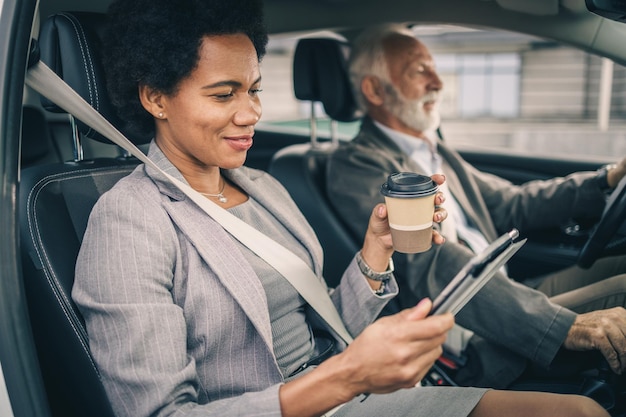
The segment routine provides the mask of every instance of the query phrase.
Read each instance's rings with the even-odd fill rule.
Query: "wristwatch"
[[[390,279],[394,271],[394,267],[392,259],[390,258],[387,270],[383,272],[377,272],[370,268],[364,260],[360,251],[356,254],[356,260],[362,274],[371,279],[377,281],[385,281]]]
[[[609,186],[607,177],[610,170],[615,168],[617,164],[609,164],[603,166],[597,170],[597,174],[596,179],[599,189],[604,192],[611,191],[612,187]]]

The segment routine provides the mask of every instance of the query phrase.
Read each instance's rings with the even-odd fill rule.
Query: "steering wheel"
[[[595,226],[589,238],[581,250],[577,264],[582,268],[590,268],[599,257],[622,253],[623,249],[626,249],[626,233],[622,233],[614,239],[614,237],[622,227],[626,216],[626,177],[624,177],[611,194],[599,221]]]

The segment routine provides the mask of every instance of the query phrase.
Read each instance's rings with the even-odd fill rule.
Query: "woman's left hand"
[[[381,203],[375,206],[370,217],[367,231],[365,235],[364,242],[361,254],[366,263],[375,271],[385,271],[388,266],[390,257],[393,253],[393,248],[390,228],[389,225],[386,205]]]
[[[440,223],[446,219],[448,214],[445,208],[441,206],[445,201],[445,197],[442,192],[438,192],[435,197],[435,210],[433,218],[433,222]],[[436,230],[433,227],[432,240],[434,244],[442,244],[445,242],[445,238]],[[435,174],[430,177],[438,186],[442,185],[445,181],[445,176],[442,174]]]
[[[386,271],[389,261],[389,259],[393,253],[393,247],[386,206],[382,203],[374,207],[369,222],[364,241],[362,252],[362,256],[366,263],[375,271]],[[441,205],[446,200],[442,192],[438,192],[435,197],[435,208],[433,216],[433,222],[440,223],[447,218],[447,211]],[[436,230],[433,227],[432,236],[432,240],[434,244],[441,244],[445,242],[445,238]],[[445,182],[445,176],[442,174],[435,174],[430,177],[438,186]]]

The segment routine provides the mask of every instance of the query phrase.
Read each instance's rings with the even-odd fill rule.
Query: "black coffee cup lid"
[[[437,192],[438,186],[430,177],[410,172],[398,172],[389,175],[386,182],[381,185],[381,193],[385,196],[397,198],[413,198],[431,195]]]

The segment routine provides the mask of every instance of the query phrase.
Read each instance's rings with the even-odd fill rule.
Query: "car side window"
[[[519,33],[444,25],[417,26],[412,29],[432,52],[437,71],[444,84],[440,106],[442,129],[448,142],[459,148],[482,149],[543,157],[603,158],[626,154],[626,139],[623,134],[626,116],[626,68],[606,58],[593,55],[571,46]],[[305,132],[308,128],[311,105],[295,99],[291,82],[291,64],[297,37],[282,36],[271,40],[263,65],[264,93],[263,122]],[[339,131],[342,138],[348,139],[356,133],[359,123],[340,124]],[[320,105],[314,109],[321,118],[317,124],[321,136],[331,128]]]

